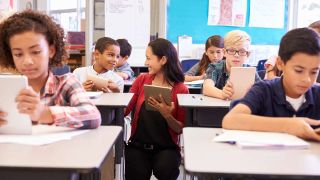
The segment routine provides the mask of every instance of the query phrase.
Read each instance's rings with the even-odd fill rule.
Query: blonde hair
[[[251,38],[250,37],[246,32],[239,30],[234,30],[227,33],[224,38],[224,43],[225,47],[236,46],[246,45],[250,46],[251,42]]]

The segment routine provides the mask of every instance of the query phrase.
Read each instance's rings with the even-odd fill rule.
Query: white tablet
[[[146,109],[149,110],[156,111],[156,109],[151,106],[147,103],[147,99],[150,97],[152,97],[156,99],[156,100],[160,100],[159,95],[161,94],[165,101],[167,105],[171,105],[170,104],[172,100],[171,95],[171,88],[167,87],[164,87],[152,85],[146,85],[145,83],[144,87],[145,105]]]
[[[101,90],[102,88],[107,86],[108,84],[108,80],[110,79],[103,78],[98,76],[92,75],[88,74],[90,75],[87,75],[87,80],[92,80],[94,84],[97,89],[97,90]]]
[[[20,91],[28,86],[27,76],[15,75],[0,75],[0,83],[2,86],[2,88],[0,88],[1,99],[0,104],[0,110],[8,113],[8,114],[5,118],[8,124],[0,126],[0,134],[31,134],[32,130],[32,123],[30,118],[29,115],[19,113],[17,108],[17,104],[15,101],[15,99]]]
[[[234,95],[233,93],[232,99],[238,99],[244,97],[244,96],[254,83],[255,81],[256,68],[254,67],[231,67],[230,77],[230,81],[233,85]]]

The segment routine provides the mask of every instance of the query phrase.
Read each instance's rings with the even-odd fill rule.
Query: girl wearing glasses
[[[225,48],[223,49],[226,60],[214,64],[210,64],[206,72],[206,78],[203,85],[203,93],[204,95],[226,100],[231,98],[234,92],[231,82],[228,81],[231,69],[231,67],[239,67],[244,66],[244,63],[248,58],[250,54],[249,49],[251,42],[250,36],[246,32],[239,30],[233,30],[226,34],[224,41]],[[256,82],[261,79],[256,75]]]
[[[200,62],[196,64],[185,73],[185,80],[186,82],[198,80],[201,80],[205,78],[205,73],[210,63],[216,63],[223,59],[224,54],[223,51],[224,45],[224,41],[222,37],[218,35],[215,35],[208,38],[205,45],[205,51]]]

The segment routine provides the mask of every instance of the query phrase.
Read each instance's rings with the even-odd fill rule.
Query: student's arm
[[[199,71],[199,63],[196,64],[188,70],[185,74],[185,82],[188,82],[198,80],[204,79],[205,75],[206,74],[199,75],[201,76],[196,76],[196,75]]]
[[[54,99],[47,99],[53,101],[55,105],[46,106],[50,111],[52,119],[54,124],[58,126],[63,126],[77,128],[86,128],[91,129],[99,127],[101,123],[101,117],[100,113],[94,104],[90,100],[86,94],[80,83],[73,77],[75,76],[70,76],[64,81],[59,85],[59,92],[55,92],[59,95]],[[45,99],[43,103],[47,103]],[[40,123],[43,123],[41,118]]]
[[[215,85],[214,81],[210,79],[206,79],[203,84],[203,94],[206,96],[208,96],[217,98],[226,100],[230,100],[234,92],[233,93],[233,88],[231,82],[227,81],[226,85],[224,86],[222,90],[219,89],[215,87]]]
[[[298,117],[294,118],[290,117],[268,117],[253,115],[251,113],[251,109],[246,105],[240,103],[233,108],[224,118],[222,123],[222,127],[226,129],[233,129],[242,130],[257,131],[278,132],[282,132],[287,133],[306,139],[320,141],[320,135],[316,134],[310,125],[314,125],[318,126],[320,125],[320,121],[309,119],[310,118]]]
[[[7,113],[0,111],[0,128],[2,124],[3,125],[7,124],[7,120],[6,122],[5,118],[7,115]]]
[[[116,72],[116,74],[117,74],[124,79],[124,80],[129,79],[129,75],[127,73],[123,72]]]

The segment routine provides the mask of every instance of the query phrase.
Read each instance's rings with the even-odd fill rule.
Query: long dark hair
[[[219,48],[224,48],[224,40],[221,36],[217,35],[216,35],[209,37],[206,42],[205,47],[205,51],[202,57],[202,58],[199,63],[199,73],[201,74],[205,72],[208,67],[208,66],[211,62],[206,54],[206,51],[212,46]]]
[[[184,82],[184,75],[182,69],[182,67],[180,61],[179,61],[176,49],[171,42],[165,39],[160,38],[150,42],[148,45],[151,49],[154,55],[156,55],[160,60],[163,56],[167,58],[167,61],[162,68],[163,68],[164,79],[172,86],[171,82],[176,83]]]

